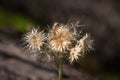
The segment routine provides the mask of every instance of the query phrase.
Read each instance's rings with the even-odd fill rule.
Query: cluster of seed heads
[[[64,58],[66,54],[67,55],[69,56],[68,59],[71,64],[74,61],[78,60],[81,55],[86,53],[88,51],[94,48],[92,47],[93,43],[93,40],[91,39],[89,34],[87,33],[86,32],[83,36],[82,35],[81,32],[81,30],[77,30],[77,28],[73,23],[72,26],[67,24],[64,24],[54,23],[51,29],[46,33],[43,31],[38,31],[40,30],[33,28],[30,33],[29,31],[25,36],[24,39],[26,41],[28,49],[35,52],[36,51],[42,52],[46,52],[47,49],[47,53],[44,54],[49,54],[49,51],[53,53],[58,57],[58,56],[62,58],[63,56]],[[82,37],[81,37],[79,36],[82,36]]]

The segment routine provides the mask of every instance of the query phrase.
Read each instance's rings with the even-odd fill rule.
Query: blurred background
[[[92,37],[94,40],[94,48],[96,49],[83,57],[81,57],[79,61],[71,65],[65,63],[65,69],[63,69],[64,75],[64,80],[120,80],[120,26],[120,1],[118,0],[0,0],[0,79],[3,80],[57,80],[55,79],[50,79],[57,76],[56,74],[57,74],[55,70],[52,70],[47,67],[44,69],[43,65],[39,65],[33,61],[29,59],[30,58],[26,56],[22,53],[29,53],[23,49],[22,40],[23,34],[24,34],[32,27],[28,24],[33,24],[41,26],[40,29],[45,29],[49,24],[49,26],[53,25],[54,22],[59,22],[66,23],[70,20],[80,20],[81,25],[85,25],[83,28],[92,35]],[[44,75],[48,73],[48,76]],[[68,71],[71,70],[71,72]],[[31,67],[28,66],[33,66]]]

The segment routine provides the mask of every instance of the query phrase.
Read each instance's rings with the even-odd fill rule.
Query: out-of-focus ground
[[[9,78],[8,78],[7,79],[5,74],[9,72],[8,76],[11,80],[31,80],[29,79],[36,80],[42,80],[41,77],[47,76],[44,74],[48,74],[50,75],[45,78],[45,80],[49,80],[54,77],[57,79],[57,73],[55,69],[55,71],[50,69],[51,71],[47,70],[48,67],[44,69],[40,67],[44,65],[36,65],[36,63],[21,53],[28,53],[21,47],[23,47],[21,39],[23,34],[27,31],[28,27],[26,27],[29,23],[33,23],[44,26],[40,28],[45,28],[49,25],[50,26],[55,22],[61,22],[65,23],[69,21],[70,20],[78,19],[85,30],[91,34],[94,40],[94,45],[95,51],[92,51],[88,54],[83,57],[82,56],[78,62],[71,65],[65,64],[64,72],[64,76],[65,80],[120,80],[120,76],[119,78],[120,72],[120,48],[120,15],[120,10],[119,6],[120,2],[119,0],[0,0],[0,54],[1,58],[0,63],[0,78],[4,76],[5,78],[5,79],[2,80],[9,80]],[[18,79],[11,77],[10,76],[14,76],[19,78]],[[30,74],[29,75],[29,71],[34,72]],[[17,73],[15,68],[19,68],[18,69]],[[19,79],[22,75],[23,79]],[[16,56],[11,56],[14,55]],[[68,71],[71,70],[70,72]],[[43,74],[40,73],[42,72]],[[15,74],[18,73],[17,75]]]

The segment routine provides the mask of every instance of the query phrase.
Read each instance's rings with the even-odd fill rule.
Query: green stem
[[[59,79],[57,80],[62,80],[62,63],[61,58],[58,58],[58,67]]]

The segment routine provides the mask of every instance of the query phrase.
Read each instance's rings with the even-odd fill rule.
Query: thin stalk
[[[57,80],[62,80],[62,63],[61,58],[58,58],[58,64],[57,62],[58,67],[59,79]]]

